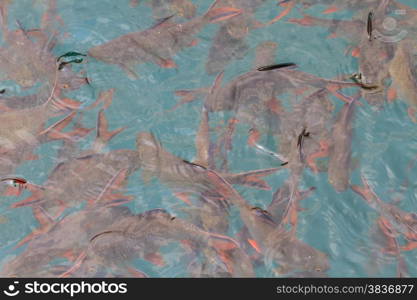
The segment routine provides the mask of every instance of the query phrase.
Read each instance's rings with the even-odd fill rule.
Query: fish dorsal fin
[[[201,118],[199,128],[196,137],[195,146],[196,144],[196,153],[197,155],[194,163],[201,165],[207,168],[209,164],[209,155],[210,141],[210,137],[209,116],[208,111],[204,105],[201,114]]]
[[[100,152],[104,145],[108,142],[116,135],[125,129],[126,127],[119,128],[115,130],[111,131],[108,130],[108,122],[104,114],[104,110],[102,109],[101,109],[98,116],[97,125],[97,133],[96,140],[94,143],[93,149],[98,152]]]
[[[167,17],[157,20],[157,22],[148,29],[153,29],[158,28],[162,26],[168,25],[170,20],[176,15],[174,14],[172,15],[171,15]]]
[[[222,73],[219,73],[215,79],[215,80],[211,88],[209,93],[212,94],[221,87],[221,86],[223,79],[224,75],[224,71],[220,72]]]

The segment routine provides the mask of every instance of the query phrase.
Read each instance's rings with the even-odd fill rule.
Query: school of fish
[[[9,209],[18,213],[30,210],[37,226],[27,235],[17,236],[8,256],[0,257],[0,277],[140,277],[165,276],[158,272],[177,265],[183,266],[179,277],[256,277],[259,269],[267,269],[271,277],[331,277],[332,259],[327,246],[301,239],[298,231],[309,224],[300,221],[309,211],[303,207],[315,193],[319,193],[321,186],[309,186],[309,178],[318,176],[339,195],[350,193],[375,213],[374,226],[368,230],[375,246],[370,261],[384,261],[381,256],[396,264],[396,272],[390,276],[408,277],[412,274],[403,255],[417,249],[417,207],[412,211],[400,208],[399,202],[387,195],[378,195],[366,174],[357,165],[352,148],[357,118],[366,105],[373,107],[376,115],[386,105],[398,100],[406,102],[408,112],[395,117],[417,126],[417,38],[417,7],[410,7],[397,0],[214,0],[199,14],[199,1],[175,0],[117,1],[117,5],[126,5],[132,10],[147,10],[155,21],[153,26],[143,30],[131,31],[94,46],[82,54],[74,44],[74,51],[56,54],[60,44],[65,38],[66,25],[59,9],[60,0],[42,0],[42,18],[35,29],[19,20],[12,20],[10,11],[17,1],[0,0],[1,41],[0,52],[0,81],[14,81],[21,89],[30,92],[20,96],[11,95],[7,88],[0,90],[0,192]],[[214,28],[207,57],[202,57],[201,76],[211,76],[212,82],[198,88],[172,91],[171,108],[154,117],[174,118],[179,111],[197,103],[194,157],[181,157],[167,147],[158,134],[127,123],[116,129],[108,120],[108,115],[117,108],[118,86],[99,91],[87,106],[73,92],[95,84],[82,69],[91,61],[117,67],[133,84],[144,79],[149,65],[188,74],[176,61],[177,54],[199,44],[200,33],[207,27]],[[345,53],[357,62],[358,69],[352,74],[334,74],[327,79],[305,71],[297,61],[278,56],[279,37],[250,46],[248,34],[283,24],[290,24],[295,32],[314,27],[328,29],[331,36],[322,43],[329,47],[341,38],[350,44]],[[29,174],[19,174],[19,167],[26,162],[39,160],[38,150],[51,144],[60,146],[51,168],[39,171],[48,175],[42,183]],[[130,184],[155,187],[155,193],[168,190],[177,205],[170,207],[152,206],[152,199],[145,195],[139,199],[126,188]],[[269,160],[270,166],[248,170],[231,163],[231,157],[243,148]],[[396,21],[408,34],[399,38],[384,33],[387,18],[392,18],[392,11],[406,11]],[[229,66],[247,57],[249,53],[254,53],[253,63],[237,76],[230,78],[225,75]],[[112,150],[107,145],[125,131],[134,132],[132,147]],[[267,3],[273,3],[275,10],[267,22],[257,20],[256,13]],[[271,187],[275,174],[287,177],[275,191]],[[147,261],[151,272],[138,268],[137,261]],[[324,8],[321,18],[308,12],[317,7]],[[349,19],[338,19],[335,15],[344,11],[353,16]],[[219,114],[228,115],[224,122],[215,122]],[[270,194],[266,199],[255,199],[261,192]],[[147,201],[146,209],[140,208],[142,201]],[[298,11],[299,18],[288,17]],[[354,180],[352,173],[357,174],[360,181]],[[93,141],[88,144],[82,143],[88,138]]]

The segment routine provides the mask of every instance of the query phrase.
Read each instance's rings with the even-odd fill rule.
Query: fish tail
[[[104,110],[102,109],[101,109],[98,116],[97,127],[97,134],[94,149],[99,150],[106,144],[116,135],[126,129],[126,127],[124,127],[111,131],[108,130],[108,122],[104,114]]]
[[[182,105],[187,103],[195,101],[198,97],[203,95],[207,93],[206,92],[205,89],[197,89],[193,90],[179,90],[175,91],[175,95],[178,97],[180,97],[180,101],[172,108],[171,107],[170,111],[174,111],[175,110]]]
[[[352,185],[351,188],[352,190],[358,194],[365,200],[370,204],[375,203],[381,201],[376,195],[370,186],[368,182],[365,177],[362,176],[362,180],[363,186],[356,185]]]
[[[40,206],[35,206],[33,209],[33,213],[35,217],[38,221],[40,225],[40,227],[29,234],[18,242],[18,244],[14,247],[15,249],[20,247],[32,240],[36,238],[38,236],[48,231],[54,223],[54,221],[48,213]]]
[[[48,140],[57,140],[62,139],[71,141],[75,138],[80,138],[85,136],[93,130],[91,129],[79,127],[69,132],[63,132],[63,130],[66,126],[70,124],[74,117],[77,112],[72,112],[64,118],[42,131],[39,135],[45,134]]]
[[[73,266],[65,272],[59,275],[58,277],[61,278],[66,278],[68,277],[80,268],[82,264],[85,260],[87,256],[87,252],[85,251],[83,251],[78,257],[75,262]]]
[[[278,15],[273,19],[266,24],[269,24],[267,25],[272,24],[280,20],[291,12],[292,9],[294,8],[295,4],[296,1],[291,1],[289,2],[282,2],[278,5],[285,7],[285,9]]]
[[[206,20],[210,23],[214,23],[223,21],[239,15],[243,12],[241,9],[237,9],[232,7],[223,7],[215,8],[216,4],[217,4],[218,0],[215,0],[203,17]]]
[[[23,200],[16,202],[11,205],[11,208],[14,208],[26,206],[31,206],[38,203],[42,200],[44,192],[42,191],[44,190],[36,190],[38,191],[33,191],[31,196]]]

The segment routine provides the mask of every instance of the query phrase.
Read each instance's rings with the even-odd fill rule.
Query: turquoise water
[[[149,62],[133,67],[140,77],[136,80],[129,79],[124,71],[114,65],[107,64],[90,57],[74,68],[85,71],[91,83],[64,95],[82,102],[84,108],[95,101],[100,92],[113,88],[115,92],[112,104],[105,112],[111,129],[128,127],[107,144],[105,150],[135,149],[136,134],[141,131],[150,131],[161,141],[165,149],[179,157],[192,162],[196,155],[194,143],[201,115],[202,99],[181,106],[173,112],[169,111],[179,100],[174,91],[211,86],[216,76],[207,74],[204,67],[218,24],[208,24],[197,34],[198,44],[174,54],[173,58],[178,68],[166,69]],[[379,214],[350,189],[338,194],[329,183],[325,172],[317,174],[305,169],[300,186],[301,191],[313,186],[317,190],[300,204],[305,209],[298,214],[297,238],[327,254],[330,262],[329,277],[365,277],[369,276],[388,277],[396,276],[397,261],[395,257],[381,253],[374,242],[372,228]],[[381,107],[371,106],[363,99],[364,106],[358,107],[353,122],[352,163],[351,184],[361,184],[361,175],[365,176],[381,199],[386,202],[398,201],[397,206],[405,211],[415,212],[417,207],[416,171],[407,168],[415,157],[417,150],[417,126],[407,117],[407,104],[402,101],[386,103]],[[224,84],[252,69],[256,46],[263,41],[277,42],[276,58],[278,62],[295,62],[300,70],[325,78],[335,78],[343,74],[351,74],[358,71],[358,60],[344,53],[350,42],[340,38],[328,39],[329,29],[325,27],[305,27],[286,22],[290,18],[302,18],[300,11],[294,8],[290,14],[274,24],[250,31],[246,37],[247,51],[242,54],[243,58],[231,60],[225,67]],[[127,0],[113,1],[109,0],[75,1],[57,0],[57,10],[62,20],[60,40],[52,52],[57,56],[70,51],[85,53],[91,48],[133,31],[142,31],[152,26],[156,21],[149,6],[144,1],[132,8]],[[30,192],[25,190],[20,197],[2,197],[0,204],[1,227],[0,232],[0,263],[3,264],[24,251],[24,247],[14,249],[18,241],[38,227],[30,207],[10,209],[10,205],[29,196]],[[181,207],[187,206],[174,196],[171,190],[156,178],[146,185],[139,170],[130,176],[123,193],[135,197],[127,205],[135,214],[156,208],[166,208],[171,214],[182,216]],[[279,166],[281,162],[250,147],[246,143],[249,124],[238,123],[233,139],[233,149],[228,156],[230,170],[238,172]],[[35,184],[43,185],[55,165],[62,142],[55,141],[38,146],[35,151],[40,159],[21,163],[14,173]],[[132,261],[133,265],[151,277],[168,277],[191,276],[186,272],[187,260],[179,255],[182,249],[177,245],[162,247],[167,266],[158,267],[139,259]],[[16,19],[26,28],[38,28],[47,1],[13,1],[9,8],[8,26],[16,30]],[[282,170],[265,178],[272,190],[264,191],[238,186],[238,191],[251,205],[266,208],[275,190],[281,186],[289,176],[289,170]],[[283,8],[276,5],[276,1],[265,1],[252,16],[260,22],[265,23],[274,18]],[[328,15],[320,14],[327,7],[319,4],[304,11],[309,15],[349,20],[354,13],[347,10]],[[410,276],[417,276],[416,250],[402,252]],[[235,206],[231,212],[231,221],[228,235],[235,236],[243,226]],[[9,97],[31,93],[21,88],[14,81],[3,81]],[[226,112],[218,112],[210,115],[212,127],[227,121],[231,114]],[[93,128],[96,124],[96,113],[87,110],[82,121],[84,127]],[[271,269],[261,264],[254,269],[257,277],[277,276]],[[208,0],[193,1],[197,8],[196,16],[202,15],[211,4]],[[273,137],[264,135],[259,143],[271,150],[277,147]],[[77,145],[82,149],[89,149],[96,134],[90,134]],[[331,95],[330,98],[335,105],[334,118],[344,104]],[[417,9],[417,5],[411,1],[400,1]],[[176,22],[187,22],[182,18],[175,18]]]

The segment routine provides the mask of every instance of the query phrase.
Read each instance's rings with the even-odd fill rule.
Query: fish
[[[233,61],[241,59],[245,56],[250,48],[246,41],[246,37],[250,34],[250,31],[265,26],[254,18],[254,14],[258,8],[266,2],[265,0],[222,0],[217,2],[217,7],[225,7],[229,6],[238,8],[242,10],[241,14],[222,23],[215,35],[211,45],[206,63],[206,70],[207,74],[212,75],[217,74],[225,69],[225,67]]]
[[[172,154],[165,150],[160,142],[156,139],[154,135],[148,132],[140,132],[137,136],[136,143],[139,156],[139,164],[141,167],[142,178],[145,183],[150,181],[154,176],[162,182],[180,193],[199,193],[209,192],[213,198],[217,198],[218,194],[214,188],[207,179],[207,175],[210,169],[200,165],[182,159]],[[260,170],[238,173],[230,173],[222,174],[226,179],[233,184],[239,184],[266,190],[270,188],[262,178],[279,170],[279,168],[269,168],[271,169]]]
[[[332,113],[334,109],[334,105],[329,98],[329,92],[325,89],[321,89],[304,97],[302,101],[293,105],[292,112],[281,116],[280,131],[276,134],[276,138],[279,142],[277,152],[281,154],[288,161],[298,161],[304,163],[303,157],[305,159],[306,166],[316,173],[320,171],[316,163],[317,158],[327,157],[331,134],[328,128],[332,122]],[[309,138],[302,143],[303,158],[301,157],[299,145],[300,133],[308,127]]]
[[[37,215],[42,216],[43,227],[41,231],[29,242],[24,250],[16,256],[3,262],[0,274],[4,277],[45,277],[49,276],[45,272],[57,258],[64,258],[72,264],[88,245],[90,241],[91,237],[101,232],[111,225],[117,220],[133,215],[131,211],[126,207],[119,206],[111,207],[96,205],[96,206],[71,213],[60,220],[52,220],[44,213],[40,207],[35,208],[37,211]],[[56,274],[52,277],[58,277],[58,275],[66,271],[69,267],[66,268],[58,274]]]
[[[172,59],[173,55],[185,48],[193,46],[196,42],[195,37],[207,23],[219,22],[231,18],[240,14],[241,10],[229,7],[217,8],[212,7],[218,2],[216,0],[203,16],[196,17],[186,23],[176,24],[171,22],[172,16],[166,18],[147,30],[125,34],[115,39],[101,45],[95,46],[88,51],[88,55],[100,61],[110,64],[115,64],[124,70],[130,79],[137,79],[138,76],[133,68],[138,64],[148,62],[152,62],[164,68],[177,68],[176,64]]]
[[[7,110],[0,114],[0,120],[4,125],[0,130],[0,150],[2,163],[0,169],[1,174],[12,174],[17,166],[21,164],[23,161],[37,159],[33,152],[39,145],[45,143],[56,140],[74,139],[82,137],[89,133],[89,129],[81,128],[64,133],[63,130],[72,120],[76,114],[76,110],[80,105],[80,103],[67,98],[61,99],[53,96],[53,91],[47,100],[42,100],[43,104],[23,109]],[[68,111],[71,111],[65,117],[46,128],[44,128],[47,121]]]
[[[374,40],[370,44],[368,34],[363,32],[361,41],[358,45],[359,57],[358,55],[359,72],[362,76],[362,82],[367,85],[377,86],[380,88],[370,89],[362,89],[362,96],[372,105],[382,105],[382,102],[388,98],[388,89],[385,83],[385,78],[389,77],[389,63],[393,58],[395,51],[395,45],[392,43],[388,43],[380,37],[376,35]],[[383,20],[387,14],[388,6],[390,2],[389,0],[385,0],[380,2],[373,13],[373,20]],[[379,23],[374,23],[373,25],[375,33],[381,29]]]
[[[145,3],[152,8],[154,18],[159,19],[174,15],[188,19],[194,18],[196,14],[196,5],[191,2],[193,1],[187,0],[150,0]]]
[[[295,230],[286,231],[285,227],[275,222],[272,215],[268,211],[261,208],[252,206],[217,173],[211,171],[210,178],[216,185],[219,192],[239,209],[240,217],[250,233],[251,239],[249,242],[259,253],[263,255],[266,266],[270,268],[274,262],[281,266],[276,272],[285,274],[296,271],[306,271],[315,273],[319,276],[325,273],[329,268],[328,258],[326,254],[297,239],[295,235]]]
[[[256,70],[250,71],[233,79],[222,87],[223,75],[225,73],[220,73],[216,78],[211,89],[181,90],[175,93],[183,99],[173,108],[177,108],[182,104],[192,101],[205,94],[204,104],[209,112],[230,111],[235,112],[235,118],[244,123],[249,123],[252,127],[260,131],[277,131],[277,118],[271,118],[271,114],[279,114],[279,106],[277,99],[278,96],[286,93],[296,93],[298,89],[308,87],[315,91],[325,88],[335,94],[337,90],[343,87],[353,86],[357,83],[323,79],[315,76],[295,69],[283,68],[267,72],[260,72]],[[264,49],[269,47],[276,48],[275,44],[270,42],[266,42],[257,48],[264,53]]]
[[[400,247],[401,251],[408,251],[417,248],[417,214],[413,212],[407,212],[402,210],[393,204],[382,201],[374,191],[367,180],[362,174],[361,178],[363,186],[355,185],[350,186],[352,190],[363,198],[371,208],[378,212],[380,216],[384,220],[385,227],[386,227],[400,235],[404,236],[407,242],[405,246]]]
[[[113,137],[125,128],[121,128],[111,131],[108,130],[108,124],[102,109],[99,114],[96,139],[91,149],[83,151],[77,156],[61,162],[57,164],[50,174],[44,185],[34,190],[31,196],[23,200],[12,204],[13,208],[25,206],[38,206],[53,219],[57,219],[67,209],[83,203],[91,205],[95,203],[104,203],[107,205],[119,205],[131,201],[131,197],[115,192],[123,187],[127,180],[128,176],[139,168],[137,164],[137,152],[133,150],[123,149],[106,152],[101,151],[104,145]],[[73,174],[69,178],[68,174]]]
[[[2,20],[3,36],[5,43],[0,49],[0,79],[5,80],[13,80],[23,88],[27,89],[39,84],[45,85],[49,90],[54,86],[56,69],[56,58],[52,51],[55,47],[57,42],[57,33],[54,22],[60,18],[55,13],[56,4],[54,0],[47,1],[47,7],[42,17],[42,23],[40,28],[30,29],[24,29],[18,21],[18,29],[12,31],[8,29],[7,22],[7,18]],[[72,76],[75,78],[83,76],[67,69],[66,73],[67,81],[71,81]],[[7,14],[7,10],[6,6],[2,6],[2,14],[3,18]],[[61,84],[65,86],[66,82]]]
[[[371,208],[377,211],[379,215],[373,228],[372,235],[374,238],[376,244],[381,248],[380,252],[384,255],[393,255],[397,260],[397,277],[407,277],[408,275],[407,266],[401,252],[412,250],[417,248],[417,214],[404,211],[398,208],[396,205],[382,201],[374,191],[365,176],[362,175],[361,178],[363,186],[355,185],[351,185],[351,189],[363,198]],[[405,237],[406,245],[400,245],[399,241],[401,236]]]
[[[91,237],[88,246],[80,257],[81,259],[75,262],[73,267],[61,276],[66,277],[76,270],[82,267],[84,261],[89,260],[93,260],[96,265],[105,265],[109,267],[123,267],[128,262],[135,258],[144,258],[153,262],[157,265],[165,265],[164,259],[158,252],[160,247],[171,242],[177,242],[186,241],[195,244],[200,248],[203,247],[213,248],[215,255],[225,250],[233,249],[239,247],[238,243],[231,238],[227,236],[206,232],[194,225],[172,215],[163,209],[154,209],[137,215],[125,217],[115,221],[112,225],[101,232]]]
[[[272,200],[268,206],[266,210],[269,212],[275,223],[280,224],[284,222],[285,218],[285,214],[288,204],[291,200],[291,182],[287,179],[281,187],[277,189],[273,195]],[[295,196],[301,198],[296,200],[297,203],[310,196],[316,189],[315,187],[311,187],[304,191],[299,192],[299,194]],[[301,208],[297,207],[297,210],[301,210]]]
[[[392,83],[390,89],[392,93],[402,100],[407,102],[409,106],[408,113],[411,120],[417,124],[417,120],[415,115],[417,111],[417,97],[416,93],[417,89],[417,74],[415,71],[412,54],[413,49],[417,49],[417,45],[414,41],[404,40],[399,42],[394,56],[389,65],[389,72],[392,79]],[[394,95],[391,100],[396,97]]]
[[[328,179],[329,183],[334,187],[337,192],[345,191],[349,186],[351,165],[351,161],[352,133],[353,135],[352,124],[356,106],[355,103],[356,99],[352,98],[351,102],[345,104],[339,113],[336,121],[332,129],[332,142],[329,150]]]

